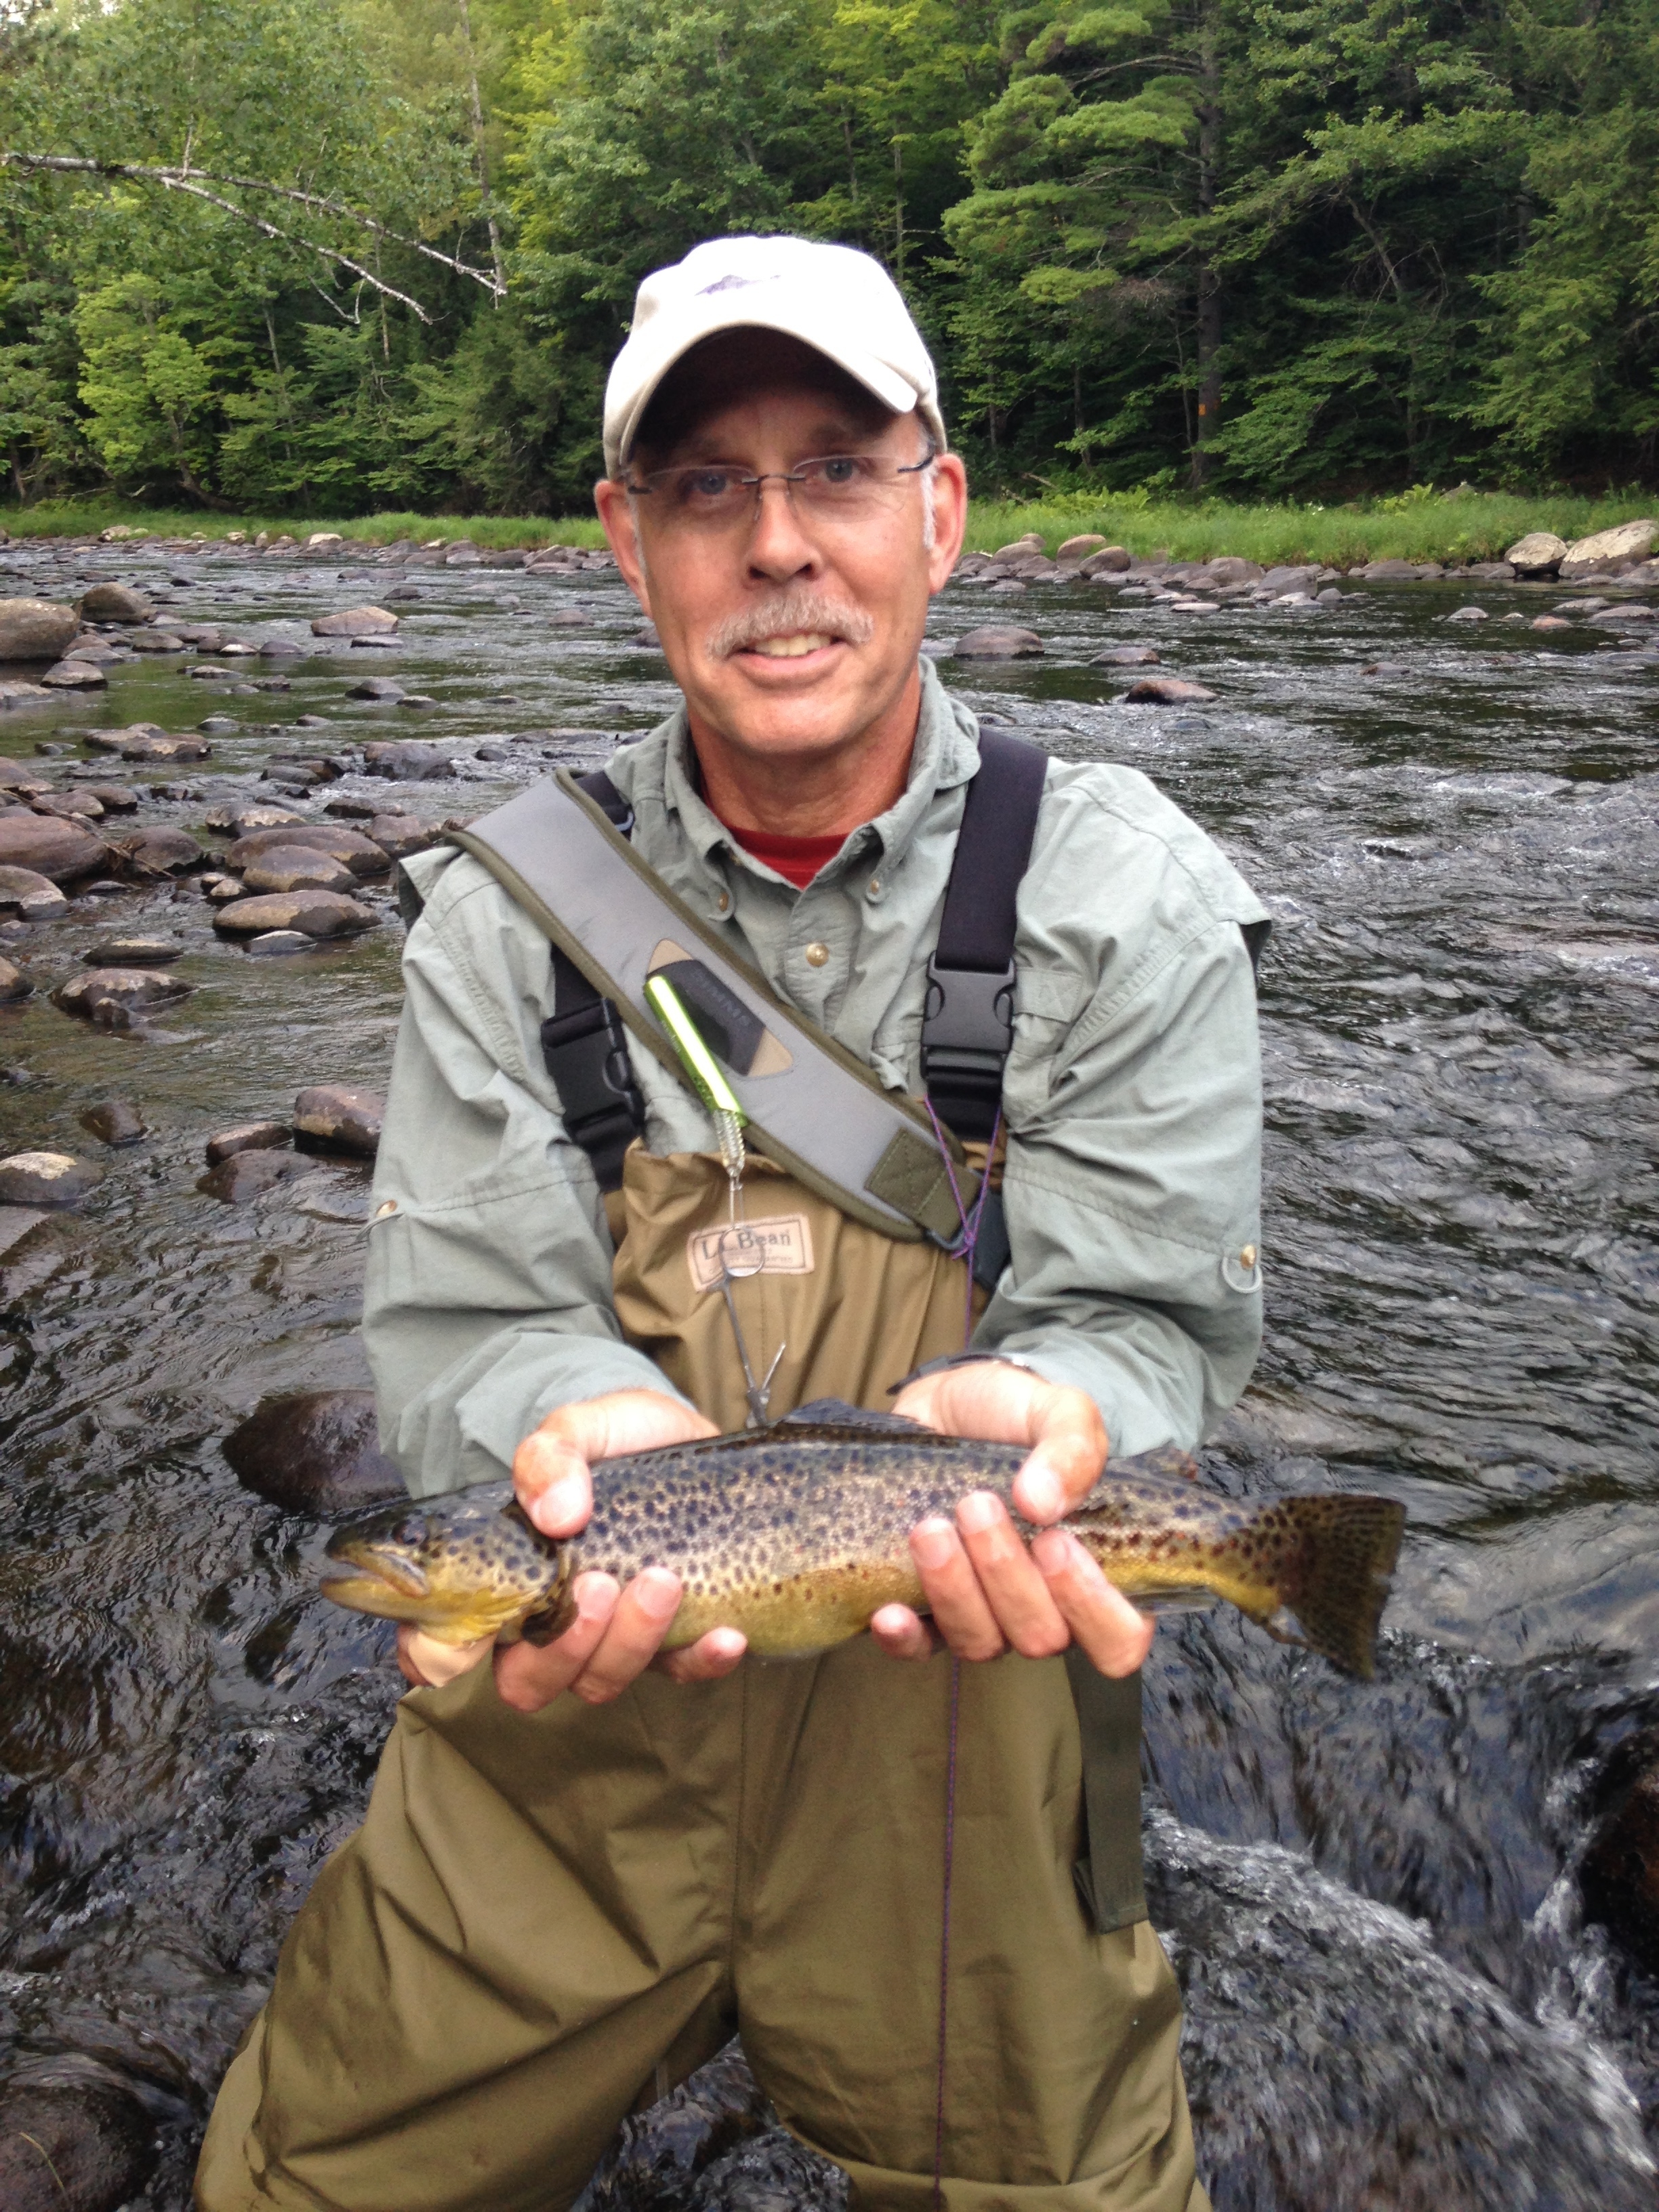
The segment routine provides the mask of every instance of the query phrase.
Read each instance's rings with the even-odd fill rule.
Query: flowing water
[[[1500,586],[1352,589],[1337,605],[1182,613],[1077,582],[1006,598],[960,581],[939,603],[937,640],[1010,615],[1044,637],[1041,659],[945,665],[963,696],[1064,755],[1142,768],[1216,836],[1267,897],[1278,925],[1261,974],[1267,1080],[1267,1348],[1253,1389],[1206,1457],[1212,1477],[1238,1490],[1340,1482],[1400,1497],[1412,1516],[1377,1681],[1358,1686],[1217,1615],[1164,1626],[1148,1675],[1149,1885],[1188,1998],[1187,2059],[1204,2172],[1223,2212],[1620,2208],[1651,2203],[1659,2125],[1659,1988],[1585,1920],[1576,1878],[1610,1760],[1659,1717],[1659,1478],[1654,1451],[1659,1030],[1659,662],[1590,623],[1546,637],[1497,618],[1571,596]],[[339,1164],[234,1208],[197,1192],[204,1139],[226,1123],[287,1114],[306,1083],[385,1084],[398,1001],[396,915],[338,950],[259,961],[213,937],[210,908],[189,884],[76,897],[63,920],[0,932],[37,995],[0,1013],[0,1152],[47,1147],[105,1159],[105,1182],[0,1258],[0,2079],[117,2078],[146,2103],[165,2148],[143,2204],[183,2208],[191,2148],[226,2059],[268,1983],[282,1934],[324,1856],[356,1822],[396,1693],[385,1631],[312,1595],[318,1531],[238,1487],[219,1441],[267,1393],[358,1384],[364,1170]],[[191,679],[179,658],[115,666],[106,694],[9,714],[0,747],[68,785],[78,769],[139,785],[145,819],[198,827],[215,803],[250,796],[270,754],[415,735],[463,756],[453,776],[392,787],[349,775],[295,810],[353,792],[392,796],[434,819],[478,811],[552,759],[586,767],[666,710],[672,690],[615,575],[411,569],[398,653],[315,648],[274,692]],[[169,616],[312,644],[311,616],[386,595],[394,563],[59,545],[0,550],[8,592],[70,597],[101,575],[155,586]],[[179,935],[193,994],[137,1036],[107,1035],[55,1010],[46,996],[112,931]],[[83,749],[76,733],[147,720],[181,731],[213,710],[240,723],[189,769],[126,768]],[[1117,643],[1147,643],[1218,696],[1195,707],[1123,704],[1133,672],[1089,665]],[[141,1106],[149,1138],[106,1155],[77,1117],[112,1097]],[[349,699],[366,669],[431,698],[421,709]],[[775,2169],[697,2203],[787,2204]],[[1494,620],[1445,623],[1472,596]]]

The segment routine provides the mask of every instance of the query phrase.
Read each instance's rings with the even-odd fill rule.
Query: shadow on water
[[[1651,732],[1659,660],[1589,625],[1546,653],[1525,628],[1446,628],[1453,586],[1359,591],[1320,611],[1240,607],[1195,618],[1075,586],[1033,588],[1016,611],[1048,644],[1040,663],[957,664],[957,689],[1069,758],[1114,757],[1146,770],[1221,840],[1271,903],[1278,926],[1261,975],[1267,1088],[1267,1348],[1256,1382],[1206,1455],[1212,1477],[1240,1491],[1338,1482],[1397,1495],[1413,1516],[1378,1680],[1354,1686],[1217,1614],[1164,1626],[1148,1677],[1149,1895],[1188,1999],[1185,2051],[1203,2171],[1220,2212],[1613,2211],[1651,2202],[1659,2118],[1659,1988],[1584,1915],[1577,1878],[1611,1765],[1659,1722],[1654,1106],[1659,1051],[1659,772]],[[386,1633],[311,1595],[319,1531],[240,1489],[219,1441],[267,1393],[361,1386],[362,1230],[289,1182],[234,1208],[197,1192],[204,1139],[223,1123],[287,1115],[302,1083],[383,1084],[398,1012],[397,929],[384,891],[370,936],[301,959],[254,961],[216,939],[198,892],[169,885],[75,899],[63,920],[0,928],[36,996],[0,1015],[0,1146],[101,1153],[78,1117],[112,1096],[137,1102],[149,1129],[77,1211],[38,1224],[0,1257],[0,2074],[15,2088],[82,2069],[138,2097],[160,2131],[162,2160],[137,2203],[181,2212],[201,2118],[318,1864],[357,1819],[396,1692]],[[335,752],[349,772],[290,807],[389,796],[431,821],[478,811],[554,760],[588,766],[671,703],[663,664],[629,643],[639,617],[614,579],[411,570],[398,653],[309,653],[311,615],[384,593],[386,564],[338,570],[235,554],[7,548],[12,591],[74,597],[81,577],[117,574],[155,587],[168,614],[307,648],[199,682],[178,660],[117,665],[106,695],[11,714],[0,747],[61,782],[133,781],[147,820],[197,827],[226,799],[281,795],[280,751]],[[732,2053],[631,2128],[592,2186],[590,2206],[834,2207],[840,2182],[789,2143]],[[111,929],[177,935],[193,994],[140,1036],[104,1035],[55,1011],[46,996]],[[92,750],[84,734],[146,719],[182,731],[211,711],[235,723],[176,783]],[[1089,666],[1103,646],[1136,641],[1218,694],[1197,708],[1122,705],[1131,672]],[[356,774],[355,747],[410,735],[450,750],[452,774],[392,788]],[[937,610],[942,643],[1009,604],[959,583]],[[434,702],[418,710],[350,699],[366,664]],[[1495,586],[1475,593],[1496,618],[1554,598]],[[248,667],[281,669],[286,690],[232,689]]]

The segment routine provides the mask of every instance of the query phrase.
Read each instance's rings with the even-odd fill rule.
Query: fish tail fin
[[[1278,1510],[1288,1515],[1299,1537],[1299,1567],[1282,1583],[1283,1613],[1265,1626],[1281,1640],[1304,1642],[1346,1673],[1367,1680],[1374,1676],[1376,1638],[1405,1525],[1405,1509],[1396,1502],[1370,1494],[1283,1498]],[[1291,1615],[1302,1635],[1291,1634],[1284,1613]]]

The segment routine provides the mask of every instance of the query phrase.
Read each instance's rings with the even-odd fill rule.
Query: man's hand
[[[894,1410],[942,1432],[1032,1447],[1013,1486],[1019,1512],[1044,1528],[1027,1550],[1002,1503],[989,1492],[973,1492],[957,1504],[954,1523],[940,1516],[923,1521],[911,1532],[910,1545],[939,1636],[958,1658],[989,1659],[1011,1648],[1029,1657],[1054,1656],[1075,1641],[1103,1674],[1119,1678],[1135,1672],[1151,1648],[1153,1624],[1116,1590],[1069,1532],[1050,1528],[1086,1494],[1104,1467],[1109,1441],[1097,1407],[1080,1389],[1049,1383],[1021,1367],[989,1360],[938,1372],[911,1383],[898,1395]],[[871,1631],[890,1656],[921,1659],[936,1647],[927,1626],[909,1607],[890,1604],[874,1615]]]
[[[610,1574],[579,1574],[571,1589],[578,1616],[562,1635],[544,1648],[521,1643],[496,1650],[495,1662],[498,1693],[514,1710],[532,1713],[567,1690],[592,1704],[609,1702],[651,1663],[680,1680],[708,1680],[730,1673],[744,1655],[747,1642],[735,1629],[714,1629],[684,1650],[659,1656],[659,1646],[680,1601],[680,1581],[666,1570],[650,1568],[622,1586]],[[574,1535],[586,1524],[592,1512],[591,1464],[602,1459],[717,1434],[707,1419],[663,1393],[641,1389],[614,1393],[560,1407],[520,1444],[513,1466],[516,1496],[527,1516],[543,1533],[556,1539]],[[398,1659],[403,1673],[418,1686],[434,1686],[478,1663],[492,1648],[488,1640],[464,1647],[447,1646],[407,1626],[399,1631]]]

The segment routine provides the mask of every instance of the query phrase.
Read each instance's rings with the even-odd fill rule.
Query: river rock
[[[116,2212],[137,2198],[158,2160],[155,2125],[139,2101],[111,2082],[75,2081],[14,2084],[0,2095],[0,2203],[7,2212]]]
[[[190,994],[193,987],[169,973],[147,969],[111,967],[91,969],[70,979],[51,994],[53,1004],[65,1012],[90,1018],[100,1005],[112,1005],[131,1012],[178,1000]]]
[[[212,926],[221,934],[251,937],[280,930],[296,930],[313,939],[325,939],[361,933],[376,926],[378,918],[371,910],[343,895],[323,890],[304,890],[240,898],[217,909]]]
[[[304,890],[349,891],[356,880],[349,868],[317,848],[296,845],[278,845],[259,854],[249,864],[242,879],[249,892],[283,892]]]
[[[1122,696],[1125,702],[1176,704],[1208,702],[1218,696],[1204,685],[1188,680],[1169,677],[1152,677],[1137,680]]]
[[[56,690],[89,690],[106,687],[107,678],[103,669],[91,661],[69,658],[57,663],[45,672],[40,679],[42,685]]]
[[[81,628],[75,609],[61,603],[33,598],[0,599],[0,661],[33,661],[55,662],[62,657]]]
[[[1650,1973],[1659,1974],[1659,1745],[1650,1730],[1632,1742],[1621,1759],[1623,1788],[1601,1821],[1581,1866],[1580,1881],[1587,1918],[1606,1926],[1620,1948],[1636,1958]],[[1636,1767],[1635,1780],[1629,1781],[1628,1768]]]
[[[1046,551],[1045,543],[1041,534],[1032,532],[996,550],[992,557],[996,561],[1011,560],[1033,551],[1040,555]]]
[[[400,860],[430,848],[442,841],[442,833],[410,816],[381,815],[374,817],[368,824],[368,834],[392,860]]]
[[[583,2212],[828,2212],[831,2202],[845,2203],[845,2179],[840,2171],[810,2153],[811,2172],[773,2171],[771,2193],[735,2197],[704,2185],[726,2171],[732,2154],[761,2150],[780,2132],[776,2113],[756,2083],[739,2045],[732,2042],[664,2097],[624,2120],[583,2194]],[[813,2185],[826,2174],[842,2185],[839,2197],[832,2201]]]
[[[387,703],[398,703],[406,696],[404,688],[393,678],[374,676],[364,678],[348,687],[346,696]]]
[[[62,1207],[74,1205],[102,1181],[105,1170],[95,1164],[61,1153],[43,1151],[19,1152],[0,1159],[0,1204],[41,1207]]]
[[[207,857],[202,847],[187,832],[167,825],[150,825],[116,840],[115,848],[135,870],[145,874],[182,874],[200,865]]]
[[[234,832],[239,838],[267,830],[286,828],[301,824],[305,818],[290,811],[276,805],[239,803],[214,808],[205,817],[205,826],[210,830]]]
[[[285,929],[266,932],[245,940],[243,948],[247,956],[262,958],[286,957],[314,951],[316,948],[315,941],[298,930]]]
[[[1088,578],[1110,574],[1120,574],[1127,571],[1133,564],[1133,557],[1127,548],[1116,545],[1109,545],[1098,552],[1088,556],[1082,563],[1079,573]]]
[[[368,1389],[337,1389],[267,1398],[223,1441],[223,1455],[243,1486],[289,1512],[328,1518],[406,1493],[396,1465],[380,1451],[374,1395]]]
[[[197,1191],[229,1205],[247,1204],[281,1182],[291,1181],[310,1171],[310,1164],[285,1151],[252,1150],[232,1155],[197,1180]]]
[[[578,609],[559,609],[550,613],[548,618],[550,627],[564,628],[592,627],[593,617]]]
[[[131,649],[136,653],[153,654],[175,654],[187,650],[185,641],[174,632],[153,629],[136,632],[130,640]]]
[[[983,625],[968,632],[957,639],[953,648],[953,657],[966,659],[1009,659],[1040,655],[1045,651],[1040,636],[1030,630],[1009,625]]]
[[[1565,630],[1575,626],[1571,621],[1560,616],[1553,614],[1542,614],[1534,618],[1529,626],[1534,630],[1545,632]]]
[[[82,621],[100,621],[126,624],[140,624],[150,623],[155,611],[153,603],[140,590],[112,581],[96,584],[88,590],[78,604]]]
[[[0,815],[0,870],[23,869],[59,882],[74,881],[107,866],[108,854],[104,842],[74,821],[21,811]]]
[[[1570,544],[1560,561],[1559,573],[1563,581],[1589,574],[1618,574],[1647,559],[1659,538],[1659,520],[1641,520],[1593,534]]]
[[[125,733],[119,749],[124,758],[137,761],[167,763],[199,760],[211,757],[212,745],[199,735],[173,735],[136,729]]]
[[[17,681],[0,682],[0,710],[51,700],[55,695],[40,684]]]
[[[365,605],[314,619],[310,625],[313,634],[319,637],[354,639],[396,633],[399,617],[385,609]]]
[[[1477,623],[1489,620],[1488,610],[1474,605],[1466,605],[1453,611],[1444,618],[1449,622],[1465,623]]]
[[[129,785],[86,784],[81,787],[90,796],[96,800],[106,812],[126,813],[135,811],[139,803],[137,793]]]
[[[33,811],[61,818],[100,819],[104,811],[101,803],[85,787],[73,792],[39,793],[31,797],[29,804]]]
[[[660,636],[653,622],[647,621],[625,641],[632,647],[653,650],[661,650]]]
[[[168,965],[177,959],[185,949],[179,940],[163,937],[134,937],[103,939],[82,956],[88,966],[133,968]]]
[[[301,848],[331,858],[361,878],[386,872],[386,857],[374,840],[331,822],[300,822],[292,826],[251,831],[239,838],[226,854],[227,865],[237,871],[246,869],[274,850]]]
[[[1109,648],[1091,658],[1090,665],[1133,666],[1157,664],[1162,658],[1155,649],[1144,646],[1121,646]]]
[[[1191,570],[1186,579],[1188,585],[1200,584],[1218,588],[1224,588],[1261,581],[1267,573],[1261,565],[1241,556],[1218,556]]]
[[[149,1133],[139,1109],[129,1101],[117,1099],[103,1102],[83,1111],[79,1117],[82,1126],[112,1148],[125,1146],[139,1141]]]
[[[372,1157],[378,1149],[385,1107],[384,1097],[369,1091],[325,1085],[309,1087],[297,1094],[293,1122],[297,1136],[317,1147]]]
[[[0,914],[13,915],[28,921],[50,919],[65,911],[69,903],[64,894],[51,878],[30,868],[0,865]]]
[[[1104,536],[1099,533],[1081,533],[1064,540],[1057,550],[1055,559],[1061,564],[1079,564],[1091,556],[1104,550],[1108,544]]]
[[[369,775],[403,781],[441,780],[453,774],[455,751],[441,745],[411,739],[374,741],[364,747],[365,771]]]
[[[33,986],[31,981],[9,961],[0,957],[0,1002],[10,1003],[26,999],[33,994]]]
[[[289,1144],[292,1132],[287,1125],[272,1121],[260,1121],[236,1126],[221,1132],[208,1139],[204,1154],[210,1165],[216,1165],[240,1152],[284,1148]]]
[[[49,792],[52,787],[34,769],[19,762],[0,757],[0,791],[30,797]]]

